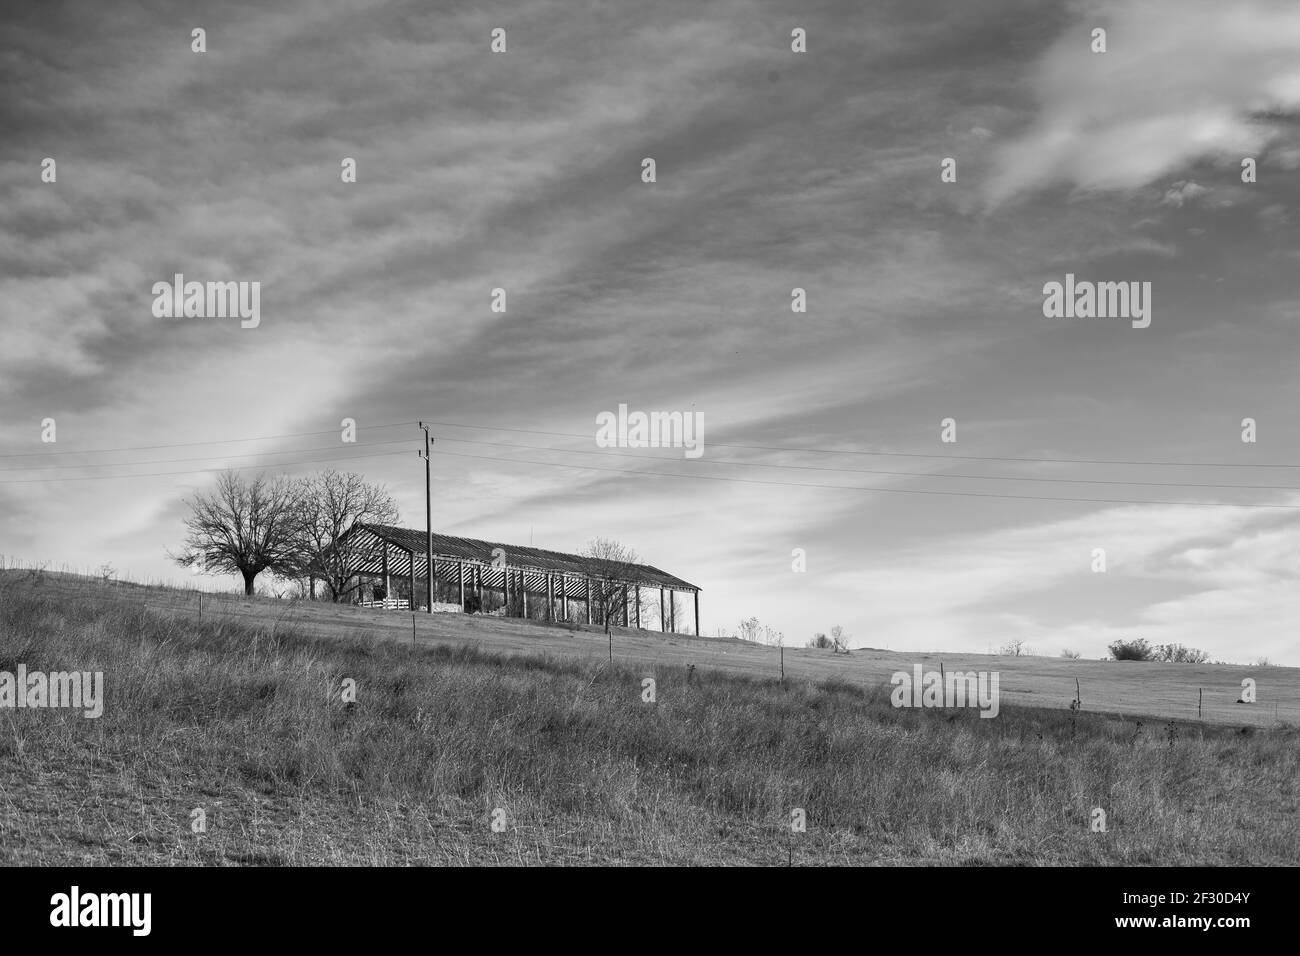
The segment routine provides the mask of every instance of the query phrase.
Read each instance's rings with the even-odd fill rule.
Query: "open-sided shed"
[[[641,627],[643,588],[660,589],[660,620],[664,632],[676,631],[676,592],[692,595],[695,635],[699,635],[699,587],[649,565],[607,562],[585,556],[434,533],[432,541],[434,594],[447,593],[464,609],[468,595],[475,595],[481,607],[486,593],[500,593],[503,606],[510,606],[512,596],[521,599],[524,616],[528,615],[529,601],[544,602],[546,618],[570,620],[570,602],[584,603],[586,623],[592,623],[593,604],[600,608],[600,594],[608,592],[608,581],[632,591],[636,598],[619,602],[623,626]],[[412,608],[419,593],[416,582],[427,581],[426,532],[386,525],[358,524],[346,531],[349,551],[358,555],[354,572],[363,588],[381,582],[386,595],[393,594],[393,579],[408,581]]]

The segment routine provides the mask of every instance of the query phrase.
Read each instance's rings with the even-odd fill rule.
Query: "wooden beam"
[[[592,625],[592,581],[589,575],[586,578],[586,624]]]
[[[416,611],[415,572],[415,562],[414,551],[407,551],[410,558],[409,579],[410,596],[409,605],[411,611]]]
[[[436,561],[431,552],[426,552],[426,573],[427,577],[426,586],[426,593],[428,608],[428,613],[433,614],[432,608],[433,604],[438,598],[436,582]]]
[[[567,604],[567,585],[568,575],[565,573],[560,575],[561,595],[561,611],[563,619],[567,624],[569,616]]]
[[[694,601],[694,610],[695,632],[695,636],[700,636],[699,605],[699,593],[698,590],[693,593]]]
[[[665,590],[661,585],[660,590],[661,631],[664,633],[668,633],[668,619],[665,607]]]
[[[639,600],[639,584],[634,586],[634,595],[635,625],[637,629],[641,628]]]
[[[459,600],[462,612],[464,610],[465,604],[465,561],[458,562],[459,568]]]
[[[554,621],[554,583],[552,574],[549,571],[546,575],[547,597],[547,612],[546,617],[547,621]]]

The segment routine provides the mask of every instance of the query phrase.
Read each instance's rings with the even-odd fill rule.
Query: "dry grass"
[[[417,647],[386,640],[312,637],[277,625],[183,618],[89,595],[75,603],[11,584],[0,593],[0,669],[104,671],[107,688],[104,716],[94,721],[67,711],[0,710],[0,863],[431,864],[675,863],[842,864],[1296,864],[1300,845],[1296,811],[1300,732],[1286,725],[1253,729],[1129,719],[1006,706],[995,720],[963,712],[894,710],[884,685],[756,679],[699,668],[689,685],[681,667],[486,652],[464,645]],[[357,703],[345,706],[338,690],[344,677],[357,681]],[[1109,833],[1089,832],[1092,808],[1107,810]],[[790,833],[791,808],[806,810],[808,833]],[[642,702],[642,677],[657,680],[657,704]],[[207,833],[191,833],[191,811],[206,811]],[[505,810],[504,833],[489,826],[495,809]]]

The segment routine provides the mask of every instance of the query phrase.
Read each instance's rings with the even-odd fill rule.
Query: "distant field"
[[[102,670],[108,686],[103,716],[93,720],[66,710],[0,710],[0,864],[794,864],[1294,865],[1300,861],[1300,729],[1290,727],[1107,716],[1094,711],[1089,686],[1116,672],[1153,707],[1177,707],[1190,684],[1176,670],[1234,686],[1240,669],[946,657],[974,669],[1000,668],[1020,700],[1050,707],[1004,707],[996,720],[961,711],[894,709],[883,679],[912,658],[872,653],[834,659],[807,650],[787,654],[787,684],[774,679],[774,651],[733,642],[619,633],[611,666],[603,635],[498,620],[418,617],[412,647],[409,615],[205,597],[203,621],[180,593],[10,575],[0,575],[0,670]],[[1083,714],[1060,709],[1061,685],[1075,672],[1085,673]],[[343,680],[356,681],[356,702],[342,701]],[[653,703],[643,697],[646,676],[658,682]],[[1107,814],[1104,833],[1090,828],[1097,809]],[[790,829],[796,812],[806,820],[806,832]],[[1259,675],[1263,701],[1274,678]],[[701,664],[688,678],[683,662]]]
[[[786,647],[784,657],[786,677],[817,681],[834,677],[866,687],[887,685],[892,674],[920,663],[927,669],[998,671],[1002,705],[1069,709],[1078,679],[1085,711],[1197,721],[1198,690],[1203,691],[1202,722],[1264,728],[1282,722],[1300,726],[1300,668],[1067,660],[1061,658],[858,650],[849,655],[834,655],[830,651]],[[521,620],[470,615],[414,614],[414,641],[421,645],[471,645],[480,649],[513,654],[540,654],[563,658],[608,658],[608,642],[600,627],[570,629]],[[205,594],[204,614],[261,626],[293,626],[301,632],[326,637],[412,641],[412,615],[317,602],[294,602]],[[691,664],[754,677],[780,676],[780,651],[733,639],[702,638],[615,627],[614,661],[656,665]],[[49,573],[38,586],[30,571],[0,571],[0,586],[30,588],[76,601],[87,596],[141,605],[184,621],[198,619],[198,592],[128,585],[110,585]],[[1257,681],[1257,703],[1236,704],[1244,676]]]

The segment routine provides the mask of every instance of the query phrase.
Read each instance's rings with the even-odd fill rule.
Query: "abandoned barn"
[[[436,534],[432,538],[433,572],[432,589],[427,574],[427,532],[384,525],[357,524],[340,537],[340,544],[351,555],[356,577],[355,601],[373,606],[402,606],[424,610],[474,611],[554,621],[603,624],[607,614],[613,623],[639,628],[657,621],[662,632],[677,632],[678,621],[690,616],[694,634],[699,635],[699,587],[654,567],[514,545]],[[686,612],[686,595],[690,595],[691,611]],[[425,598],[432,590],[433,604]]]

